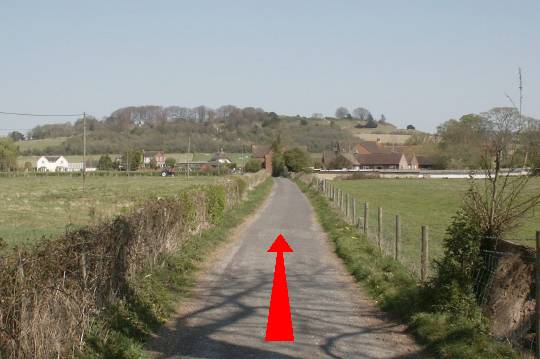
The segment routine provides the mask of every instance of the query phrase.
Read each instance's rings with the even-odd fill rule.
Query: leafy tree
[[[245,165],[244,171],[247,172],[253,172],[251,173],[257,172],[262,169],[261,162],[253,158],[249,160]]]
[[[21,134],[23,133],[17,131],[13,131],[8,134],[8,137],[12,139],[15,142],[19,141],[23,141],[25,138],[24,134]]]
[[[294,172],[300,172],[312,165],[312,160],[309,154],[302,150],[298,148],[294,148],[283,153],[285,164],[288,170]]]
[[[0,140],[0,171],[12,171],[17,169],[17,165],[18,147],[14,143],[14,141],[10,138],[4,138]]]
[[[41,139],[50,138],[65,137],[72,136],[75,132],[72,123],[68,122],[61,124],[50,124],[38,126],[30,131],[30,137],[33,139]]]
[[[328,164],[327,169],[340,169],[347,168],[350,166],[350,162],[344,157],[340,155],[338,155],[335,159]]]
[[[384,114],[381,114],[381,116],[379,120],[379,123],[382,124],[386,124],[386,118]]]
[[[415,126],[412,125],[412,124],[408,124],[410,125],[407,125],[406,129],[409,130],[415,130]]]
[[[481,164],[481,159],[487,139],[488,128],[488,124],[485,118],[479,115],[473,114],[463,115],[459,120],[448,120],[437,128],[437,132],[440,139],[439,146],[442,155],[446,160],[450,167],[473,168],[479,168]]]
[[[377,128],[378,124],[377,123],[373,118],[371,114],[369,114],[367,120],[365,127],[368,128]]]
[[[129,150],[124,153],[121,160],[122,162],[123,168],[125,168],[131,171],[135,171],[139,169],[143,162],[143,151],[137,150]]]
[[[24,169],[27,171],[31,171],[33,168],[32,162],[28,161],[27,160],[24,164]]]
[[[272,142],[271,146],[274,153],[281,153],[283,148],[283,141],[282,136],[280,131]]]
[[[157,169],[158,167],[158,166],[157,162],[155,158],[152,158],[149,163],[148,166],[151,169]]]
[[[300,120],[300,124],[303,126],[309,125],[308,124],[308,123],[307,119],[303,118]]]
[[[277,177],[283,176],[285,173],[286,166],[283,154],[280,152],[274,152],[272,159],[272,176]]]
[[[176,164],[176,159],[172,157],[168,157],[165,159],[165,163],[166,167],[170,168],[174,168]]]
[[[103,155],[99,158],[98,165],[98,169],[101,170],[112,170],[113,168],[113,163],[111,157],[108,155]]]
[[[339,119],[343,119],[350,115],[349,111],[346,107],[340,106],[342,107],[338,107],[335,112],[335,117]]]

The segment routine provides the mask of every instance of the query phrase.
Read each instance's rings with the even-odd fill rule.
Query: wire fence
[[[474,290],[478,303],[493,321],[492,325],[495,336],[527,350],[535,350],[537,332],[540,332],[540,318],[536,300],[540,295],[540,288],[534,284],[540,280],[540,266],[534,250],[504,241],[507,245],[521,248],[518,252],[504,247],[501,251],[481,251],[482,260],[475,277]],[[335,209],[339,211],[346,222],[357,227],[358,231],[363,234],[378,247],[382,255],[389,256],[400,262],[422,283],[430,278],[430,262],[443,254],[440,242],[446,233],[440,230],[430,233],[430,229],[427,225],[412,226],[402,222],[402,218],[399,213],[385,213],[383,207],[370,208],[369,202],[361,202],[355,197],[328,181],[314,178],[313,183],[319,192],[327,198]],[[434,246],[435,252],[430,247],[429,236],[438,240],[439,244]],[[540,231],[536,235],[537,246],[540,246]],[[538,349],[537,358],[540,358],[540,349]],[[536,329],[534,323],[538,323]]]
[[[429,272],[430,250],[429,246],[430,228],[424,225],[415,229],[410,225],[404,223],[400,214],[396,213],[386,213],[382,207],[370,208],[369,202],[362,202],[352,195],[334,185],[328,181],[315,179],[317,189],[331,202],[332,206],[341,212],[345,221],[352,225],[356,226],[358,231],[363,234],[379,248],[381,254],[391,257],[403,264],[411,273],[415,277],[422,281],[429,279]],[[439,248],[434,252],[439,256]]]

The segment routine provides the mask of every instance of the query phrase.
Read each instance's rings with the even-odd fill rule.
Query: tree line
[[[540,168],[540,120],[520,115],[516,108],[500,107],[478,114],[467,114],[458,119],[451,119],[438,126],[435,136],[420,133],[412,136],[408,142],[417,152],[431,155],[439,159],[441,168],[456,169],[476,169],[481,168],[481,160],[492,145],[492,138],[500,126],[500,118],[505,117],[505,125],[511,127],[504,133],[507,147],[501,160],[501,166],[506,167],[516,166],[525,167]]]
[[[331,127],[307,117],[293,116],[280,116],[274,112],[267,112],[259,108],[249,107],[243,108],[227,105],[214,110],[203,105],[192,109],[174,106],[169,107],[151,106],[127,107],[115,111],[109,116],[101,120],[91,117],[86,117],[87,139],[87,154],[122,153],[130,149],[161,150],[168,152],[187,152],[189,142],[191,151],[200,152],[214,152],[221,148],[228,152],[236,152],[249,151],[249,145],[256,143],[271,143],[278,133],[284,133],[285,140],[306,147],[312,152],[322,152],[334,141],[350,140],[351,135],[337,126]],[[43,148],[24,151],[24,155],[62,154],[69,155],[80,155],[83,151],[83,120],[79,119],[73,123],[52,124],[37,126],[28,133],[28,138],[39,139],[66,137],[65,141],[59,145],[53,145]]]

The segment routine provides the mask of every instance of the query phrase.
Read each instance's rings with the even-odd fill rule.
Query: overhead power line
[[[0,128],[0,131],[29,131],[33,129],[30,128]]]
[[[44,117],[70,117],[83,116],[84,114],[85,113],[67,114],[46,114],[26,113],[10,112],[0,111],[0,114],[8,115],[23,116]]]

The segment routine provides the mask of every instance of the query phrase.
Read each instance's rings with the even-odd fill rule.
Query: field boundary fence
[[[540,286],[534,283],[540,283],[540,256],[535,255],[540,251],[540,231],[536,231],[536,251],[505,240],[504,246],[499,243],[500,251],[481,251],[482,261],[476,273],[474,285],[474,290],[478,303],[493,321],[494,336],[502,340],[510,342],[524,349],[534,351],[536,347],[535,357],[540,359],[540,345],[534,345],[539,342],[540,323]],[[394,214],[391,219],[386,218],[383,207],[370,208],[369,201],[362,202],[330,181],[314,177],[310,178],[312,186],[330,202],[331,206],[339,212],[345,222],[354,227],[371,242],[375,244],[383,256],[391,257],[405,266],[420,283],[426,282],[430,276],[430,264],[435,258],[431,258],[429,246],[429,227],[425,225],[419,226],[417,234],[413,239],[416,243],[412,262],[403,256],[403,218],[398,214]],[[511,315],[512,303],[502,307],[501,303],[516,295],[521,302],[521,311],[511,327],[506,316]],[[512,285],[521,290],[519,295],[512,293],[508,296],[507,292],[513,290]],[[383,220],[392,225],[385,227]],[[499,321],[499,330],[497,334],[497,321]],[[520,284],[513,283],[520,280]]]
[[[51,172],[29,171],[15,171],[5,172],[0,172],[0,178],[39,177],[82,177],[83,175],[82,171]],[[96,171],[87,171],[85,174],[86,177],[157,177],[162,177],[162,171],[103,171],[100,170]],[[208,171],[208,173],[196,171],[190,172],[190,176],[197,177],[214,176],[216,175]],[[183,172],[177,172],[176,177],[181,178],[186,177],[185,171]]]
[[[331,205],[341,213],[345,222],[356,227],[357,231],[376,245],[382,255],[390,257],[404,265],[410,272],[412,276],[423,282],[428,280],[430,273],[429,265],[430,261],[429,242],[429,227],[425,225],[419,226],[416,239],[418,249],[415,260],[403,253],[404,245],[403,220],[401,214],[392,214],[388,219],[383,207],[371,208],[368,201],[362,202],[349,193],[334,185],[331,181],[319,179],[314,177],[313,182],[318,192],[322,194],[330,201]]]

